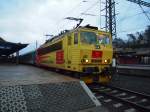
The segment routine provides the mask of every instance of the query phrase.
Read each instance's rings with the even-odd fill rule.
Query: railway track
[[[96,84],[92,84],[90,85],[89,86],[89,87],[95,95],[100,102],[107,107],[113,112],[119,111],[120,112],[150,112],[150,96],[148,95],[143,94],[136,92],[125,89],[112,86]]]

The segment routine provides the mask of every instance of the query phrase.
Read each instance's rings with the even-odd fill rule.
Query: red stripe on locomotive
[[[92,54],[92,58],[101,58],[102,56],[102,51],[94,51],[93,49]]]
[[[57,51],[56,54],[56,64],[63,64],[64,62],[64,51]]]

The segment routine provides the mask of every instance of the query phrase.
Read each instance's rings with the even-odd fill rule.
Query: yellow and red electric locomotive
[[[37,49],[36,62],[37,65],[50,67],[58,69],[60,69],[72,72],[75,74],[87,83],[92,83],[94,79],[100,82],[107,82],[109,81],[111,76],[110,75],[107,71],[107,68],[109,68],[112,62],[113,49],[112,46],[112,38],[110,34],[110,33],[99,30],[98,29],[97,27],[93,27],[88,25],[83,27],[79,27],[69,31],[66,31],[59,35],[54,37],[46,42],[41,46]]]

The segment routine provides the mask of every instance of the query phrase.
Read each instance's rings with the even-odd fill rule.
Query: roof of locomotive
[[[76,31],[83,30],[87,30],[96,31],[100,31],[105,33],[109,33],[105,31],[103,31],[98,29],[98,27],[92,26],[90,26],[89,24],[85,26],[80,26],[77,28],[75,28],[71,30],[66,30],[62,31],[57,35],[53,37],[52,38],[47,40],[44,44],[39,47],[41,48],[47,46],[47,44],[51,42],[55,42],[59,39],[63,38],[65,35]]]

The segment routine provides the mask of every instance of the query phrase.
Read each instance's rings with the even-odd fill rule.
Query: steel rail
[[[107,91],[100,91],[102,90],[98,87],[102,86],[107,88],[103,88],[105,89],[109,88],[110,89],[117,90],[121,92],[124,92],[132,94],[137,96],[138,98],[138,96],[141,97],[146,98],[150,100],[150,95],[148,95],[140,93],[126,89],[112,86],[108,85],[102,85],[98,83],[91,85],[89,85],[89,89],[90,88],[92,92],[96,93],[96,95],[103,95],[111,98],[118,101],[130,106],[131,106],[138,110],[142,112],[146,112],[144,111],[150,112],[150,108],[148,108],[145,106],[138,104],[135,102],[130,101],[126,99],[118,97],[114,95],[108,93],[110,92]]]
[[[125,104],[133,107],[141,112],[150,112],[150,109],[143,106],[130,101],[117,97],[109,94],[105,92],[103,92],[97,91],[96,94],[103,95],[111,98],[112,99],[116,100]]]
[[[123,88],[113,86],[109,85],[103,85],[106,87],[119,90],[125,92],[131,93],[138,96],[144,97],[150,100],[150,95],[141,93],[139,92],[137,92]]]

